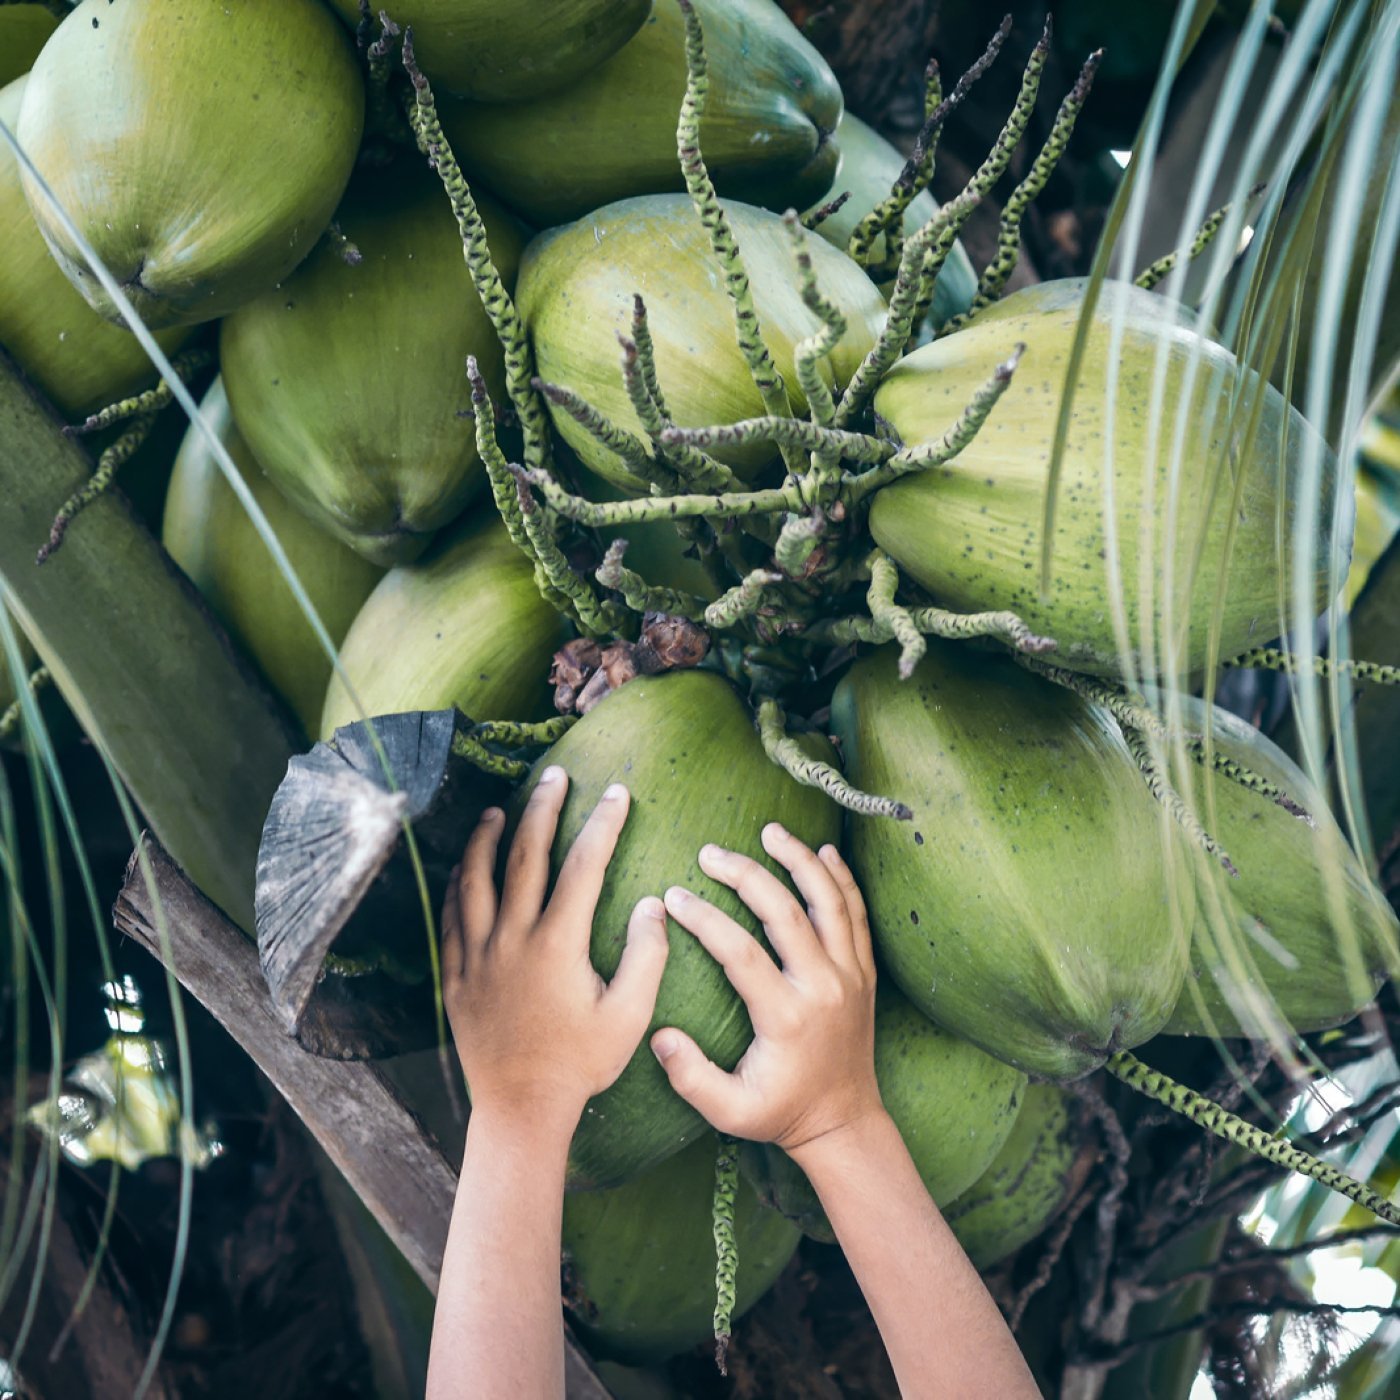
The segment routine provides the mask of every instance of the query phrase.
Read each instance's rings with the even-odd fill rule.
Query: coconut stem
[[[847,330],[847,322],[837,307],[822,295],[818,286],[804,230],[795,212],[789,210],[784,216],[784,224],[792,243],[803,302],[822,324],[817,332],[801,340],[794,348],[795,371],[799,386],[807,400],[813,422],[829,427],[834,420],[835,406],[830,387],[821,373],[822,361],[827,360]]]
[[[148,413],[131,420],[131,426],[111,445],[100,454],[93,476],[61,505],[53,520],[48,541],[37,550],[36,563],[42,565],[60,548],[68,528],[79,514],[110,487],[118,471],[143,444],[156,420],[156,413]]]
[[[1270,669],[1296,675],[1306,669],[1319,678],[1342,677],[1383,685],[1400,685],[1400,666],[1380,664],[1354,658],[1341,660],[1318,656],[1313,656],[1305,659],[1292,652],[1267,647],[1254,649],[1223,663],[1226,667]]]
[[[908,611],[894,601],[899,579],[896,565],[881,551],[875,550],[870,557],[870,582],[867,592],[867,601],[874,623],[887,629],[900,646],[898,669],[901,679],[908,679],[926,652],[926,641]]]
[[[716,1250],[715,1303],[713,1326],[716,1365],[722,1375],[727,1375],[727,1356],[733,1314],[736,1304],[736,1289],[738,1258],[734,1216],[738,1182],[739,1155],[737,1142],[727,1134],[719,1134],[716,1155],[712,1215],[713,1236]]]
[[[950,201],[910,239],[904,250],[882,332],[844,389],[835,418],[836,426],[847,426],[862,410],[893,364],[902,357],[916,323],[916,316],[925,279],[930,289],[966,218],[980,201],[980,194],[969,188]]]
[[[704,161],[700,140],[700,127],[709,91],[708,61],[705,54],[702,25],[690,0],[677,0],[685,18],[687,78],[677,129],[677,151],[687,190],[706,232],[734,310],[738,345],[766,410],[776,416],[791,415],[791,405],[783,379],[765,343],[742,256]],[[789,448],[782,451],[789,471],[800,472],[802,464]]]
[[[1290,814],[1307,822],[1310,827],[1316,824],[1310,813],[1280,786],[1217,748],[1213,748],[1210,754],[1210,765],[1214,770],[1238,785],[1278,805]],[[1202,739],[1188,738],[1185,743],[1187,753],[1197,762],[1203,765],[1207,762],[1207,743]]]
[[[0,715],[0,743],[7,741],[14,735],[21,721],[23,706],[23,697],[17,697]],[[47,667],[41,665],[28,676],[26,684],[30,694],[37,697],[47,684],[51,683],[51,676]]]
[[[1210,246],[1233,207],[1233,203],[1227,203],[1208,215],[1196,233],[1186,255],[1188,262],[1196,259]],[[1135,285],[1143,289],[1152,290],[1174,270],[1180,258],[1180,250],[1174,250],[1148,265],[1135,280]],[[1251,189],[1245,198],[1253,199],[1267,187],[1262,182]]]
[[[863,792],[849,784],[838,770],[806,753],[797,741],[786,733],[784,714],[777,701],[770,698],[760,702],[757,717],[762,744],[770,759],[800,784],[819,788],[840,805],[861,815],[886,817],[906,821],[914,816],[912,809],[897,800]]]
[[[556,584],[536,549],[532,529],[522,505],[519,488],[496,438],[494,409],[484,379],[474,356],[469,356],[466,363],[474,410],[476,443],[479,456],[486,470],[496,508],[511,540],[532,564],[536,586],[547,602],[565,616],[576,617],[576,612],[567,592]]]
[[[810,231],[815,231],[826,221],[842,209],[852,196],[849,190],[839,194],[834,198],[800,217],[803,227]]]
[[[163,379],[153,388],[113,403],[88,416],[81,424],[66,427],[62,430],[69,436],[81,436],[102,430],[122,421],[157,413],[173,401],[173,393],[167,380]],[[190,376],[213,363],[213,353],[204,349],[192,349],[178,356],[172,361],[172,367],[183,384]]]
[[[667,468],[658,473],[658,466],[642,442],[631,433],[613,424],[601,411],[570,389],[535,378],[531,385],[546,397],[551,404],[562,409],[602,446],[619,460],[628,473],[644,488],[653,484],[674,487],[674,479]]]
[[[473,726],[471,733],[483,742],[511,748],[551,745],[563,736],[577,721],[576,715],[560,715],[538,723],[499,720],[481,721]]]
[[[783,574],[765,569],[756,569],[747,574],[739,584],[730,589],[704,609],[704,623],[717,630],[729,629],[756,612],[763,603],[766,588],[783,582]]]
[[[687,592],[650,584],[639,574],[625,567],[622,561],[629,542],[624,538],[612,542],[594,575],[600,584],[621,593],[628,608],[637,613],[656,612],[698,620],[706,613],[705,600]]]
[[[941,85],[936,64],[926,70],[925,120],[909,157],[892,187],[891,194],[862,219],[853,231],[847,246],[848,255],[869,269],[871,248],[882,232],[887,235],[887,263],[893,251],[888,246],[889,237],[895,236],[908,206],[927,185],[932,176],[936,143],[948,116],[961,103],[972,86],[995,60],[1011,31],[1011,16],[1006,16],[983,53],[961,77],[949,97],[941,99]]]
[[[528,773],[530,765],[525,761],[494,752],[478,739],[474,732],[460,732],[453,736],[451,748],[454,754],[464,759],[482,771],[514,781],[518,780]]]
[[[999,297],[1020,256],[1020,228],[1026,209],[1042,191],[1066,150],[1078,117],[1084,106],[1103,55],[1101,48],[1091,54],[1083,66],[1076,82],[1062,102],[1050,132],[1026,177],[1018,185],[1002,209],[996,251],[979,278],[978,290],[969,311],[940,328],[940,335],[953,331]]]
[[[1025,349],[1024,343],[1018,343],[1006,360],[998,364],[949,429],[935,441],[900,450],[885,462],[854,478],[847,493],[849,500],[854,503],[902,476],[940,466],[954,458],[974,440],[995,405],[1009,386]]]
[[[380,12],[380,35],[374,42],[367,42],[371,27],[368,2],[362,0],[360,24],[356,35],[366,60],[366,100],[371,123],[397,141],[412,140],[412,134],[402,109],[395,104],[390,95],[395,41],[401,33],[399,26],[384,12]]]
[[[847,459],[865,463],[879,463],[891,459],[898,450],[894,445],[865,433],[838,429],[791,417],[767,416],[733,423],[691,428],[669,427],[661,437],[666,445],[685,443],[703,446],[718,445],[744,445],[756,442],[773,442],[813,452],[831,452]]]
[[[1111,1056],[1104,1067],[1123,1083],[1185,1117],[1219,1137],[1270,1162],[1309,1177],[1353,1201],[1389,1223],[1400,1224],[1400,1208],[1363,1183],[1309,1153],[1224,1109],[1220,1105],[1148,1066],[1124,1050]]]
[[[539,489],[549,505],[560,514],[591,527],[608,527],[667,519],[704,517],[718,519],[800,509],[801,504],[795,485],[762,490],[711,494],[701,493],[644,498],[614,502],[592,502],[568,492],[546,472],[531,471],[512,466],[521,481]]]
[[[413,31],[410,25],[403,33],[402,62],[412,82],[414,94],[408,114],[417,144],[438,176],[448,196],[462,238],[464,255],[475,289],[502,346],[508,395],[519,417],[523,431],[525,464],[532,469],[546,468],[550,455],[549,418],[532,386],[534,375],[533,353],[520,316],[492,260],[486,229],[468,184],[441,129],[430,84],[417,65],[413,45]]]
[[[1238,871],[1228,854],[1204,827],[1172,784],[1165,769],[1146,738],[1135,729],[1126,728],[1121,731],[1126,743],[1155,799],[1164,805],[1173,818],[1200,849],[1213,858],[1232,876],[1238,876]]]

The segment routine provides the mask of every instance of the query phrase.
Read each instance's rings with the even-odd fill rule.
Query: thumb
[[[664,1027],[653,1034],[650,1044],[674,1091],[720,1131],[742,1134],[737,1111],[743,1091],[734,1077],[721,1069],[708,1058],[689,1035],[674,1027]]]

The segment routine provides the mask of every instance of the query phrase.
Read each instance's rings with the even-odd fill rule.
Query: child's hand
[[[550,852],[568,783],[562,768],[545,771],[529,800],[509,852],[503,893],[497,898],[493,869],[505,817],[496,808],[485,813],[469,841],[458,878],[451,881],[443,912],[443,973],[445,1006],[476,1113],[481,1111],[566,1119],[571,1133],[587,1099],[609,1086],[627,1064],[650,1020],[668,949],[663,906],[656,897],[640,900],[630,919],[627,945],[611,984],[605,985],[589,961],[590,931],[606,868],[627,815],[630,796],[621,784],[608,789],[568,853],[547,906]]]
[[[865,908],[854,878],[834,847],[825,845],[818,856],[774,822],[762,831],[764,848],[788,870],[807,903],[806,912],[778,879],[750,858],[709,845],[699,853],[704,873],[734,889],[763,922],[770,943],[783,962],[779,969],[751,934],[700,897],[675,887],[665,893],[666,908],[718,961],[747,1006],[756,1036],[732,1075],[710,1062],[690,1037],[674,1027],[657,1030],[650,1042],[674,1089],[719,1130],[739,1137],[772,1142],[792,1153],[884,1112],[873,1067],[875,969]]]

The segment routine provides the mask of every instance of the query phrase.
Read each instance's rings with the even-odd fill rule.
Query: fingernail
[[[789,839],[789,834],[783,826],[776,822],[770,822],[763,829],[763,837],[768,841],[783,841]]]
[[[492,807],[487,809],[483,812],[480,821],[485,824],[493,824],[503,818],[504,814],[500,808]]]
[[[666,916],[666,909],[661,899],[654,896],[648,896],[639,901],[638,909],[642,916],[656,921],[663,924]]]
[[[672,886],[666,890],[664,898],[666,906],[672,909],[678,908],[694,898],[690,891],[678,886]]]
[[[679,1047],[677,1038],[665,1030],[660,1030],[652,1038],[650,1044],[653,1052],[660,1063],[664,1064],[676,1051]]]
[[[615,783],[608,787],[603,794],[603,800],[608,801],[616,801],[625,798],[628,794],[626,787],[620,783]]]
[[[701,861],[722,862],[729,853],[717,845],[710,843],[702,847],[698,855]]]
[[[561,766],[551,765],[545,769],[541,776],[540,781],[541,785],[556,783],[564,777],[564,771]]]

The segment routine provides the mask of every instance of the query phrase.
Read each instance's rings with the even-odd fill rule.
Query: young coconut
[[[624,1185],[607,1190],[571,1193],[565,1197],[563,1220],[564,1299],[576,1324],[595,1355],[636,1363],[661,1360],[705,1340],[711,1334],[716,1266],[711,1206],[716,1150],[716,1135],[707,1131],[688,1147]],[[751,1187],[740,1179],[733,1207],[733,1239],[738,1261],[733,1317],[743,1314],[770,1288],[795,1252],[801,1234],[786,1218],[762,1206]]]
[[[1017,1122],[1026,1075],[933,1024],[887,981],[877,989],[874,1058],[881,1099],[898,1128],[930,1195],[941,1208],[956,1200],[988,1169]],[[796,1223],[807,1236],[830,1243],[836,1239],[811,1185],[799,1167],[781,1150],[765,1145],[745,1154],[744,1162],[765,1202]]]
[[[1252,725],[1195,697],[1179,697],[1180,724],[1189,733],[1209,736],[1217,770],[1241,764],[1249,776],[1245,782],[1230,781],[1225,772],[1197,768],[1192,790],[1194,811],[1230,852],[1240,872],[1233,880],[1206,859],[1196,861],[1198,897],[1190,976],[1164,1030],[1169,1033],[1283,1038],[1344,1023],[1373,1000],[1381,978],[1400,967],[1400,923],[1344,837],[1325,800],[1294,762]]]
[[[891,188],[905,166],[905,157],[888,141],[849,110],[842,115],[834,137],[842,155],[840,171],[832,187],[832,196],[850,195],[840,207],[818,223],[812,231],[844,253],[860,221],[891,194]],[[936,280],[927,320],[934,329],[971,308],[979,280],[963,245],[955,240]],[[903,216],[906,234],[920,228],[937,214],[939,206],[925,189],[912,200]],[[887,255],[885,234],[879,234],[871,248],[871,267],[881,267]],[[893,275],[877,282],[886,297],[893,288]]]
[[[1090,1072],[1117,1049],[1142,1043],[1162,1028],[1178,999],[1186,968],[1194,895],[1178,832],[1152,801],[1110,714],[1025,671],[1005,657],[931,640],[926,655],[907,681],[899,677],[897,647],[885,647],[858,662],[837,686],[831,722],[842,744],[848,779],[862,791],[893,795],[913,809],[912,821],[853,815],[850,842],[851,862],[867,898],[875,941],[896,982],[919,1010],[994,1056],[1039,1077],[1068,1081]]]
[[[7,142],[0,140],[0,270],[0,344],[64,417],[79,418],[155,381],[156,374],[141,344],[126,328],[115,326],[94,312],[56,263],[24,198],[19,164]],[[21,76],[0,90],[0,122],[14,131],[28,78]],[[169,356],[192,334],[182,326],[157,332],[157,341]],[[6,16],[11,15],[11,7],[0,7],[0,34]]]
[[[1095,673],[1198,671],[1206,661],[1218,619],[1218,656],[1229,658],[1280,633],[1297,502],[1312,495],[1320,502],[1314,597],[1319,610],[1327,601],[1336,487],[1335,459],[1316,433],[1274,388],[1243,369],[1228,351],[1174,316],[1171,303],[1127,283],[1106,283],[1094,312],[1058,488],[1049,601],[1042,601],[1039,579],[1047,477],[1066,367],[1081,310],[1083,285],[1077,282],[1041,284],[1015,293],[980,313],[966,328],[905,356],[884,379],[873,401],[883,431],[909,445],[934,440],[995,364],[1021,343],[1027,346],[1019,369],[982,431],[951,461],[900,480],[876,494],[868,519],[874,540],[943,605],[965,611],[1010,609],[1037,632],[1057,639],[1057,664]],[[1112,470],[1112,530],[1105,519],[1105,471]],[[1116,396],[1106,393],[1110,365],[1115,366]],[[1121,606],[1126,657],[1114,621]]]
[[[787,877],[763,852],[758,836],[765,823],[776,820],[814,849],[839,837],[839,810],[822,792],[800,785],[767,759],[746,705],[726,680],[709,670],[682,670],[630,680],[589,711],[540,759],[535,776],[548,764],[561,765],[571,781],[553,850],[553,873],[609,783],[623,781],[631,792],[631,811],[616,848],[594,919],[590,956],[601,977],[611,979],[623,950],[628,919],[637,901],[675,884],[691,889],[760,937],[758,921],[733,891],[702,874],[696,859],[707,841],[747,854]],[[596,1188],[620,1184],[671,1155],[696,1136],[704,1120],[673,1091],[645,1038],[615,1085],[588,1103],[570,1149],[569,1181],[573,1187]],[[651,1027],[676,1026],[692,1035],[705,1053],[725,1068],[734,1067],[752,1037],[748,1015],[721,968],[690,934],[669,923],[670,950]],[[517,813],[533,787],[533,778],[517,796]]]
[[[637,31],[646,18],[652,0],[533,0],[527,5],[488,0],[406,0],[392,6],[388,14],[400,27],[411,27],[424,71],[443,92],[482,103],[510,103],[510,110],[577,80],[616,53]],[[362,11],[360,0],[329,0],[353,29],[359,24]]]
[[[57,27],[60,20],[46,6],[35,3],[8,3],[0,7],[0,87],[28,71],[45,43]],[[0,117],[12,131],[15,124],[9,116]]]
[[[238,427],[272,482],[310,518],[378,565],[404,564],[421,553],[433,535],[484,490],[486,480],[468,424],[472,393],[462,366],[474,354],[494,398],[502,398],[503,362],[499,343],[471,280],[455,220],[435,176],[413,159],[360,173],[337,212],[337,225],[361,256],[352,266],[338,248],[325,241],[287,281],[232,313],[221,325],[220,362]],[[522,241],[512,219],[489,199],[479,198],[493,260],[508,287],[514,282]]]
[[[686,184],[677,159],[676,121],[686,89],[685,18],[677,0],[657,0],[641,30],[616,55],[573,86],[542,99],[502,108],[441,107],[443,126],[463,167],[536,226],[549,227],[579,218],[600,206],[636,195],[683,190]],[[842,157],[832,134],[842,115],[842,97],[830,67],[771,0],[695,0],[694,8],[703,26],[711,89],[699,132],[706,163],[721,195],[778,211],[809,206],[829,191]]]
[[[996,1157],[973,1185],[944,1211],[944,1218],[978,1270],[990,1268],[1042,1233],[1081,1187],[1097,1155],[1091,1141],[1081,1132],[1079,1116],[1065,1091],[1050,1083],[1031,1083],[1027,1088],[1014,1125]]]
[[[275,284],[305,257],[325,230],[351,172],[363,124],[364,90],[349,39],[316,0],[240,0],[239,4],[191,4],[186,0],[82,0],[34,62],[20,111],[17,135],[43,179],[111,272],[143,320],[155,328],[214,319]],[[102,316],[121,318],[38,185],[26,176],[24,189],[40,227],[68,277]]]
[[[180,447],[166,500],[161,540],[237,641],[242,643],[309,734],[316,734],[332,665],[199,429],[191,424]],[[305,518],[267,480],[233,422],[222,381],[216,379],[201,404],[201,416],[225,446],[283,548],[333,642],[338,645],[384,571],[365,560]]]
[[[710,247],[709,237],[688,196],[663,194],[623,200],[568,226],[537,237],[526,249],[518,283],[518,303],[529,330],[541,378],[573,391],[614,425],[637,437],[645,434],[625,387],[613,332],[630,332],[638,293],[644,299],[659,380],[672,421],[682,426],[726,425],[767,411],[736,340],[734,310]],[[808,409],[795,377],[795,347],[822,327],[804,302],[794,271],[792,238],[779,216],[743,204],[724,205],[746,266],[761,332],[798,414]],[[849,257],[816,239],[807,242],[819,287],[846,319],[846,331],[817,370],[828,384],[844,385],[876,340],[886,309],[877,287]],[[559,432],[589,468],[623,490],[638,493],[645,488],[623,455],[603,444],[559,404],[550,405]],[[747,482],[777,457],[771,444],[750,442],[709,449]]]
[[[361,718],[356,696],[369,716],[456,707],[475,719],[537,719],[549,713],[548,674],[553,653],[567,638],[563,619],[539,593],[531,566],[510,539],[504,526],[491,514],[475,514],[444,534],[419,561],[390,570],[370,595],[346,634],[340,653],[343,673],[333,673],[321,715],[319,737],[328,741],[338,728]]]

